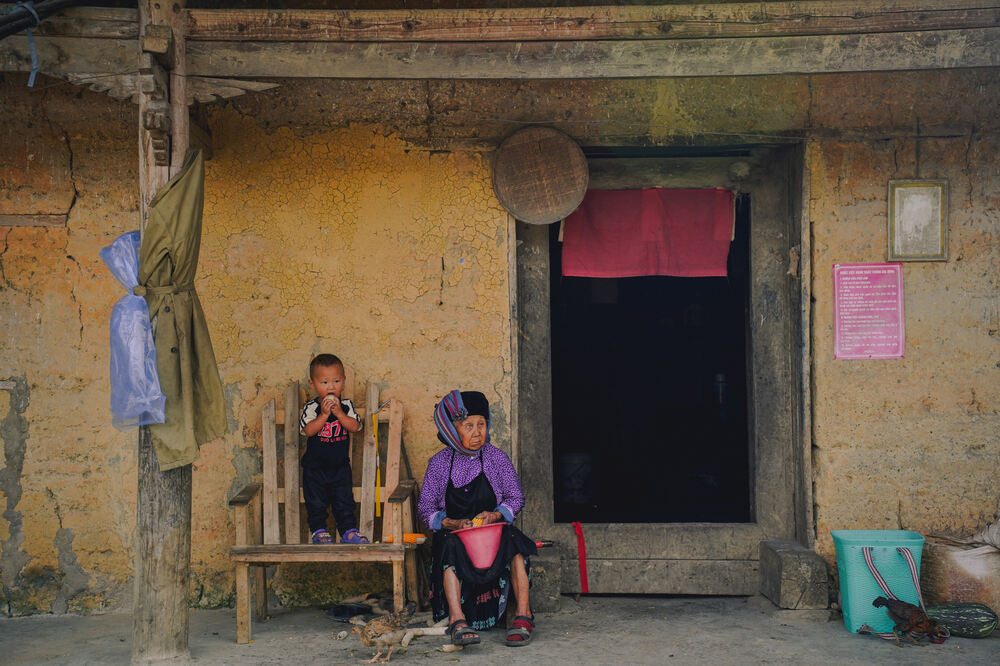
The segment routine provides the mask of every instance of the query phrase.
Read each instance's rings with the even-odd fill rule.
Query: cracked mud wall
[[[243,430],[203,449],[195,479],[231,472],[234,450],[259,450],[259,407],[295,378],[305,386],[309,359],[318,352],[334,352],[356,370],[356,398],[363,399],[365,378],[378,382],[382,397],[401,401],[405,408],[404,440],[418,475],[437,446],[429,427],[433,404],[454,387],[483,389],[496,407],[498,442],[504,444],[510,395],[510,346],[507,251],[507,216],[491,193],[488,158],[480,154],[422,151],[380,126],[358,124],[305,135],[284,127],[267,132],[252,118],[224,108],[211,113],[210,125],[217,150],[206,171],[205,224],[198,285],[210,323],[217,359],[227,385],[243,399],[233,405]],[[324,567],[285,567],[275,587],[282,602],[327,602],[357,590],[368,591],[388,586],[388,567]],[[200,552],[209,568],[227,569],[230,526],[226,514],[196,514],[194,528],[211,545]],[[225,505],[228,484],[204,489],[209,502]]]
[[[885,77],[833,77],[824,88],[814,88],[814,124],[879,122],[897,129],[880,140],[823,140],[810,143],[806,158],[810,181],[809,213],[812,225],[814,310],[812,316],[814,407],[813,454],[817,550],[833,563],[832,529],[905,529],[927,534],[969,535],[997,517],[1000,494],[1000,279],[1000,172],[995,157],[1000,147],[998,73],[983,71],[939,77],[919,76],[914,90],[884,85]],[[889,179],[940,178],[949,181],[949,254],[947,262],[902,262],[906,335],[904,359],[872,361],[833,361],[832,264],[886,261],[887,183]]]
[[[480,388],[493,400],[495,441],[509,447],[512,405],[507,219],[489,187],[491,150],[522,121],[545,121],[590,145],[724,144],[738,141],[730,134],[805,135],[812,245],[813,477],[817,549],[832,562],[828,529],[893,527],[968,532],[996,510],[998,441],[998,172],[997,72],[982,71],[682,80],[490,82],[301,81],[206,110],[216,155],[207,163],[205,220],[198,282],[225,388],[230,432],[204,447],[193,474],[192,604],[225,606],[233,600],[233,572],[227,556],[234,532],[226,500],[259,474],[260,408],[293,378],[305,382],[309,357],[331,350],[406,406],[405,442],[418,477],[438,445],[429,416],[434,402],[449,388]],[[0,392],[4,456],[0,473],[0,576],[3,613],[83,612],[129,605],[135,502],[135,434],[114,431],[107,410],[107,318],[122,289],[99,263],[98,250],[138,224],[134,107],[64,85],[29,93],[22,75],[0,79],[0,215],[65,216],[65,225],[0,227],[0,380],[14,383]],[[899,361],[832,361],[831,264],[884,260],[886,180],[917,175],[951,180],[951,260],[905,265],[907,358]],[[382,568],[300,567],[296,576],[279,576],[279,596],[287,603],[320,603],[389,583]]]
[[[1,613],[15,615],[42,612],[83,612],[123,606],[131,596],[131,547],[135,510],[135,438],[115,431],[107,418],[108,356],[107,321],[111,306],[121,291],[101,264],[97,253],[112,237],[136,227],[134,109],[75,89],[43,89],[47,80],[40,77],[38,89],[27,95],[23,77],[0,77],[0,216],[44,216],[55,224],[44,226],[0,226],[0,380],[14,385],[0,392],[0,411],[3,457],[0,461],[0,543]]]

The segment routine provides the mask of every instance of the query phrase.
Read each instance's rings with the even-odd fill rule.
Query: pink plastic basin
[[[504,523],[500,522],[480,526],[461,529],[453,531],[462,542],[473,566],[479,569],[485,569],[491,566],[496,556]]]

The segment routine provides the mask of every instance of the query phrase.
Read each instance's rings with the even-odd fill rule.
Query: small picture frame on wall
[[[946,261],[948,252],[948,182],[944,180],[890,180],[888,192],[888,261]]]

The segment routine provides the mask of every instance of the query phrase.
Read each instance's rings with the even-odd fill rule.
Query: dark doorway
[[[558,225],[550,225],[552,415],[555,522],[626,523],[751,522],[750,462],[747,408],[747,377],[750,210],[749,194],[737,196],[735,238],[731,244],[726,277],[697,278],[643,277],[612,279],[562,277]]]

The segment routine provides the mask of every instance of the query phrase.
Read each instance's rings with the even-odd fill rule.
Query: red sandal
[[[508,631],[505,644],[513,647],[524,646],[530,643],[535,628],[533,620],[533,617],[523,616],[520,615],[515,617],[511,627]]]

